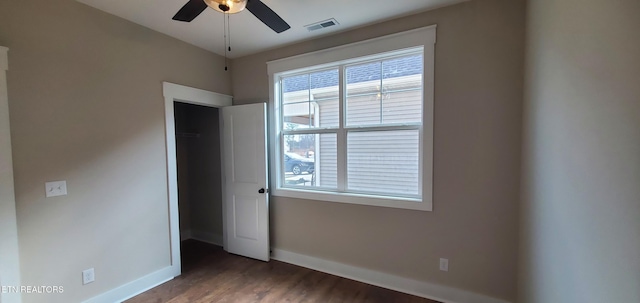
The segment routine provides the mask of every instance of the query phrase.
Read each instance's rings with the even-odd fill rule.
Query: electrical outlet
[[[448,271],[449,265],[449,260],[444,258],[440,258],[440,260],[439,267],[441,271]]]
[[[95,277],[94,268],[90,268],[90,269],[85,270],[82,272],[83,284],[84,285],[91,283],[95,281]]]

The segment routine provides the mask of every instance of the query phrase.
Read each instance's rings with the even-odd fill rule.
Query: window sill
[[[363,194],[343,193],[337,193],[322,191],[317,191],[305,189],[304,190],[292,188],[278,188],[273,190],[271,194],[276,196],[303,199],[353,204],[395,208],[425,211],[432,211],[432,204],[430,199],[417,199],[393,197],[387,197]]]

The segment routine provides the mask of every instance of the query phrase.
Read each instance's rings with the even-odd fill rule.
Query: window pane
[[[410,76],[423,73],[423,57],[420,53],[420,55],[414,55],[387,60],[383,62],[383,79],[388,79],[401,77]]]
[[[299,103],[283,104],[283,128],[286,130],[298,129],[303,128],[309,128],[314,122],[312,113],[313,109],[309,106],[312,105],[308,102]]]
[[[286,128],[288,123],[296,124],[291,128],[338,127],[338,119],[339,115],[338,100],[339,89],[338,85],[339,79],[339,69],[334,69],[307,74],[282,78],[283,121]]]
[[[373,81],[379,82],[381,74],[381,62],[375,62],[371,63],[350,66],[346,68],[346,78],[347,84],[353,84],[366,82]]]
[[[284,135],[285,152],[283,155],[283,176],[284,184],[288,186],[317,187],[335,189],[337,182],[337,148],[336,144],[337,140],[335,132],[328,134],[316,134]]]
[[[337,134],[320,134],[318,137],[318,152],[316,155],[316,159],[318,164],[318,168],[316,172],[317,186],[328,188],[337,188]]]
[[[419,195],[419,130],[402,130],[395,131],[349,132],[347,138],[347,171],[348,189],[352,191],[371,193],[393,194],[411,196]]]
[[[309,75],[306,74],[297,76],[282,78],[282,119],[284,129],[289,129],[308,128],[313,125],[313,121],[311,105],[309,101]]]
[[[309,78],[308,74],[303,74],[305,75],[301,75],[295,76],[282,78],[282,91],[287,97],[286,93],[302,91],[308,91],[309,87]]]
[[[310,92],[312,101],[314,106],[317,107],[318,113],[316,118],[318,127],[339,127],[339,109],[338,104],[339,88],[338,84],[339,80],[339,70],[336,69],[328,70],[309,74],[311,92]]]
[[[317,101],[318,108],[319,112],[319,121],[320,127],[332,127],[337,128],[339,125],[339,99],[337,97]],[[336,95],[339,93],[336,90]]]
[[[347,85],[346,90],[347,94],[346,101],[346,124],[350,126],[380,124],[382,120],[381,107],[382,106],[381,99],[381,62],[375,62],[360,65],[350,66],[345,69]]]
[[[422,86],[423,60],[422,55],[415,55],[384,61],[382,65],[383,72],[382,87],[382,123],[386,124],[399,123],[421,122],[422,118],[422,105],[423,101]]]
[[[388,93],[384,94],[383,107],[383,123],[387,124],[398,123],[420,123],[422,120],[422,112],[423,94],[421,89],[416,90],[410,90]]]

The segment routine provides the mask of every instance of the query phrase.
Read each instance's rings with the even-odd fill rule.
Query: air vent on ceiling
[[[311,24],[305,26],[308,30],[309,31],[313,31],[329,27],[334,26],[340,24],[333,18]]]

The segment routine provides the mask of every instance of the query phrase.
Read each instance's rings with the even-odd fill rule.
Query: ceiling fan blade
[[[179,21],[190,22],[194,19],[200,14],[207,8],[207,4],[202,0],[189,0],[176,14],[172,19]]]
[[[277,33],[280,33],[287,30],[291,28],[289,24],[288,24],[277,14],[266,5],[259,0],[248,0],[247,2],[246,9],[250,11],[254,15],[265,24],[272,29]]]

